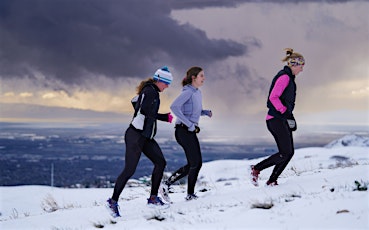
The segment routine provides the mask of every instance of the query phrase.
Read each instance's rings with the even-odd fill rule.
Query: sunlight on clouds
[[[8,92],[3,95],[6,97],[14,97],[15,95],[15,93],[13,92]]]
[[[74,108],[87,109],[104,112],[108,111],[117,112],[122,112],[128,110],[132,107],[130,104],[131,97],[129,97],[122,92],[119,94],[114,95],[107,91],[79,91],[74,94],[72,98],[70,98],[66,101],[66,105]]]
[[[356,96],[369,96],[369,86],[367,87],[356,90],[353,90],[351,93]]]
[[[340,89],[336,91],[333,95],[338,98],[355,98],[355,99],[359,98],[363,98],[369,96],[369,86],[367,86],[367,81],[365,80],[353,80],[349,81],[344,81],[333,83],[333,88]]]
[[[34,96],[33,95],[33,93],[27,92],[22,92],[24,93],[20,93],[19,96],[22,98],[26,98]]]
[[[51,100],[55,100],[59,102],[59,103],[68,98],[70,96],[63,90],[60,90],[56,91],[50,91],[42,93],[40,93],[40,97],[43,99],[53,101]]]
[[[131,98],[129,98],[123,93],[118,94],[114,95],[108,90],[96,90],[85,91],[81,90],[68,94],[64,91],[56,91],[40,94],[40,98],[42,98],[42,100],[35,101],[33,102],[40,105],[62,107],[78,109],[100,111],[101,112],[116,112],[121,113],[128,110],[131,107],[130,102]]]
[[[112,112],[128,114],[132,114],[133,110],[131,100],[136,94],[135,88],[141,80],[134,80],[134,85],[130,85],[120,82],[116,82],[114,88],[110,86],[102,88],[96,88],[88,90],[76,90],[71,94],[67,94],[64,92],[48,92],[48,95],[53,95],[53,97],[48,96],[47,100],[44,98],[42,105],[63,107],[70,108],[92,110],[102,112]],[[176,95],[179,91],[179,89],[168,89],[163,93],[161,93],[160,98],[161,102],[159,112],[166,113],[170,111],[169,106],[173,99],[170,95]],[[104,83],[107,84],[108,81]]]
[[[42,96],[43,99],[51,99],[56,97],[56,95],[54,93],[50,92],[51,93],[46,93],[43,95]]]
[[[3,81],[2,88],[3,93],[0,96],[0,103],[17,103],[38,105],[42,106],[59,107],[97,111],[102,112],[130,113],[133,111],[132,106],[130,101],[135,94],[135,88],[138,83],[137,79],[130,81],[131,80],[110,79],[103,77],[96,77],[93,82],[97,85],[87,85],[88,90],[76,87],[69,87],[59,82],[50,82],[40,77],[36,82],[34,79],[24,79],[17,81]],[[59,90],[54,90],[48,87],[46,89],[44,85],[53,85],[53,88],[57,88]],[[18,88],[18,91],[12,90]]]
[[[135,87],[121,86],[123,90],[117,91],[106,89],[95,89],[87,91],[85,90],[80,90],[76,91],[71,94],[68,94],[64,91],[49,91],[40,95],[41,99],[33,101],[36,104],[47,106],[52,106],[70,108],[96,111],[103,112],[112,112],[130,114],[134,111],[131,103],[131,99],[136,95],[135,91]],[[163,96],[161,103],[161,108],[164,110],[161,112],[169,112],[169,103],[172,99],[167,98],[167,95]]]

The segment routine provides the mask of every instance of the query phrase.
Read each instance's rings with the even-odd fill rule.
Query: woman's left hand
[[[168,122],[171,123],[172,123],[173,117],[170,112],[169,114],[168,112]]]
[[[207,110],[205,113],[208,117],[212,117],[212,111],[211,110]]]

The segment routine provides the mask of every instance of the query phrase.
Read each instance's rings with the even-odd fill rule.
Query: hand
[[[200,132],[200,128],[197,126],[193,124],[192,125],[192,126],[188,128],[189,133],[190,132],[199,133]]]
[[[293,115],[294,114],[290,114],[287,119],[287,123],[289,127],[290,130],[292,131],[296,131],[297,129],[297,124],[295,119]]]
[[[172,123],[173,117],[170,112],[169,114],[168,112],[168,122],[171,123]]]
[[[195,126],[193,123],[188,129],[189,132],[194,132],[195,130]]]

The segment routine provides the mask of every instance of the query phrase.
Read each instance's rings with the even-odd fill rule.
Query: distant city
[[[26,124],[0,123],[0,171],[1,175],[0,186],[29,185],[50,185],[58,187],[111,187],[124,166],[124,158],[125,150],[123,130],[110,127],[93,127],[81,128],[67,127],[63,128],[43,127],[38,127]],[[270,155],[277,150],[273,141],[242,144],[230,144],[225,141],[201,142],[204,162],[223,159],[252,159]],[[185,164],[186,160],[182,149],[175,141],[171,135],[157,137],[167,161],[166,172],[170,172]],[[320,135],[316,134],[296,139],[295,148],[310,147],[322,147],[330,141],[343,135],[339,132],[334,132],[329,134],[325,133]],[[143,154],[136,172],[132,178],[139,180],[146,180],[151,174],[153,165]],[[365,132],[360,134],[369,135]]]

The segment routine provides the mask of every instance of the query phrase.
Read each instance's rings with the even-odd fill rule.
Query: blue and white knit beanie
[[[169,70],[167,66],[164,66],[156,71],[153,77],[154,80],[163,82],[169,85],[172,81],[173,79],[172,75]]]

